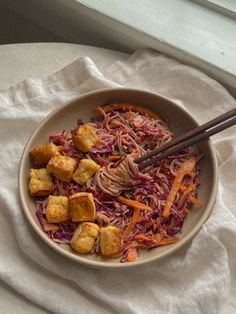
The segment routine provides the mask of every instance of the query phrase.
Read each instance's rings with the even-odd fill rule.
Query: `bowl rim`
[[[18,193],[21,207],[30,225],[41,239],[57,252],[73,261],[90,267],[104,269],[117,269],[135,267],[156,261],[158,261],[170,255],[182,247],[192,239],[200,230],[205,221],[207,220],[214,206],[216,198],[218,185],[218,167],[217,158],[212,143],[210,139],[207,140],[209,146],[209,150],[213,163],[213,185],[211,195],[208,203],[200,219],[190,232],[186,235],[184,239],[181,239],[173,245],[169,246],[168,250],[164,252],[159,256],[153,256],[144,260],[140,260],[130,263],[113,263],[108,261],[99,261],[87,260],[71,252],[69,252],[57,245],[46,235],[35,220],[31,215],[25,200],[21,182],[24,180],[25,173],[23,172],[24,164],[28,155],[29,147],[37,134],[52,117],[72,103],[94,95],[101,94],[114,91],[115,92],[122,90],[124,92],[144,93],[149,95],[171,103],[182,110],[198,125],[199,124],[189,111],[181,106],[173,100],[160,94],[140,89],[132,88],[114,87],[116,88],[106,88],[93,91],[87,92],[75,97],[59,106],[59,107],[51,111],[46,117],[42,119],[40,123],[34,130],[28,139],[24,148],[20,161],[18,172]]]

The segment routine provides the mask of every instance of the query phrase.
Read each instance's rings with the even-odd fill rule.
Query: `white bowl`
[[[181,235],[181,239],[177,243],[170,245],[142,251],[137,261],[130,263],[120,263],[118,259],[104,258],[97,255],[83,255],[72,251],[69,245],[59,244],[50,239],[47,235],[41,228],[35,214],[36,209],[34,199],[29,195],[28,188],[28,174],[29,170],[32,166],[29,156],[29,151],[40,144],[48,142],[49,135],[53,133],[67,128],[70,129],[76,126],[77,119],[81,118],[86,121],[92,116],[92,109],[113,100],[117,102],[130,102],[145,107],[149,108],[161,116],[171,130],[177,136],[199,125],[191,114],[172,101],[160,95],[140,90],[121,88],[114,88],[96,91],[84,94],[60,107],[47,116],[41,123],[39,127],[33,132],[24,150],[20,164],[19,173],[19,194],[22,208],[30,224],[38,235],[53,249],[65,256],[79,263],[98,268],[123,268],[132,267],[160,259],[176,251],[192,238],[200,229],[203,224],[207,219],[213,207],[216,198],[218,178],[218,169],[216,157],[210,139],[196,145],[198,152],[205,154],[201,162],[201,172],[200,174],[201,184],[198,195],[204,204],[201,208],[192,207],[191,212],[185,221]]]

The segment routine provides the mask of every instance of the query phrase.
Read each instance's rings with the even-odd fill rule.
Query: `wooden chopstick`
[[[135,163],[139,164],[139,171],[151,165],[159,160],[176,153],[183,149],[195,144],[200,141],[206,139],[215,134],[220,132],[236,123],[236,108],[235,108],[225,113],[190,131],[167,143],[157,149],[155,149],[140,157],[135,160]]]
[[[153,150],[142,156],[136,159],[135,162],[139,164],[140,163],[145,160],[159,154],[160,153],[171,147],[193,136],[206,131],[208,129],[232,117],[236,114],[236,108],[233,109],[217,117],[198,127],[193,129],[190,131],[165,144],[158,148]]]

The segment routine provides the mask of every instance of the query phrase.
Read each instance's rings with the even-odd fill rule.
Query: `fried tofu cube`
[[[88,159],[81,159],[78,167],[74,173],[73,176],[73,180],[80,184],[81,186],[86,185],[87,181],[94,175],[94,173],[100,169],[100,165],[99,165],[92,160]]]
[[[31,158],[35,165],[46,165],[51,158],[59,152],[59,147],[52,143],[45,143],[47,144],[43,144],[31,150],[30,153]]]
[[[99,226],[93,223],[88,222],[84,222],[80,224],[79,225],[74,234],[71,240],[71,247],[77,252],[86,254],[87,253],[91,253],[92,250],[94,246],[96,240],[99,234],[99,230],[100,230]]]
[[[77,128],[74,136],[73,139],[74,144],[80,151],[85,152],[90,152],[92,148],[95,144],[98,139],[98,138],[95,131],[92,126],[88,125],[89,124],[84,124]]]
[[[40,168],[42,169],[30,169],[29,176],[30,176],[29,189],[31,195],[34,196],[44,196],[48,195],[53,192],[54,187],[54,183],[53,185],[52,179],[50,175],[45,168]]]
[[[55,156],[50,159],[47,166],[47,171],[52,174],[57,178],[61,180],[62,181],[69,182],[71,179],[74,171],[76,167],[76,161],[72,158],[71,157],[58,155],[59,156]]]
[[[121,251],[122,245],[122,233],[121,229],[118,228],[113,226],[107,226],[109,227],[101,228],[100,233],[100,250],[102,255],[107,257],[111,257],[116,255]]]
[[[79,192],[69,197],[69,208],[72,221],[75,222],[91,221],[95,219],[96,213],[95,203],[94,202],[92,193],[83,192]]]
[[[65,196],[55,196],[49,195],[48,202],[46,209],[46,213],[47,221],[51,223],[60,223],[66,221],[70,218],[68,202],[68,198]]]

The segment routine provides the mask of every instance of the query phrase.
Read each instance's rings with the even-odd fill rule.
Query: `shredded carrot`
[[[132,222],[129,224],[128,224],[124,231],[123,236],[124,234],[124,237],[128,236],[133,230],[135,228],[135,224]]]
[[[142,196],[143,195],[137,194],[136,196],[136,200],[139,201],[139,200]]]
[[[180,240],[179,239],[178,237],[173,237],[171,238],[166,238],[162,239],[159,243],[159,245],[163,246],[175,243]]]
[[[165,231],[169,229],[169,225],[164,223],[163,222],[162,229],[163,230]]]
[[[194,190],[192,191],[196,190],[196,184],[193,183],[191,184],[187,187],[192,189],[190,190]]]
[[[136,208],[134,208],[132,219],[132,222],[125,228],[124,232],[124,236],[128,236],[132,231],[135,227],[136,223],[139,221],[140,217],[139,212],[140,214],[140,209]]]
[[[158,228],[161,228],[161,222],[159,217],[157,218],[156,219],[156,224]]]
[[[121,157],[122,159],[122,156],[109,156],[108,160],[111,161],[115,161],[120,160]]]
[[[191,184],[187,186],[183,184],[181,184],[180,187],[180,191],[183,192],[189,189],[194,190],[196,190],[196,184]]]
[[[179,189],[181,189],[179,190],[183,192],[187,190],[187,186],[183,184],[181,184]]]
[[[107,160],[102,157],[98,155],[97,156],[97,160],[99,164],[103,166],[108,164],[109,163],[108,160]]]
[[[150,241],[151,240],[150,236],[149,236],[145,234],[140,234],[135,236],[135,240],[143,242],[144,241]]]
[[[186,175],[190,173],[191,173],[195,166],[196,162],[196,161],[195,157],[191,157],[183,163],[178,171],[173,183],[172,187],[168,195],[165,207],[163,212],[163,216],[166,218],[170,217],[169,216],[171,207],[175,199],[177,193],[185,176]]]
[[[49,231],[55,232],[59,229],[58,225],[51,223],[46,223],[44,226],[44,231],[48,232]]]
[[[198,199],[191,195],[188,197],[188,199],[189,201],[194,204],[198,206],[202,206],[203,205],[203,201]]]
[[[142,114],[147,115],[152,118],[158,120],[162,120],[161,117],[149,109],[145,108],[129,103],[114,103],[116,104],[111,104],[102,106],[102,110],[106,113],[107,113],[113,110],[119,110],[126,111],[130,110],[136,112],[138,112]],[[103,116],[102,112],[98,109],[100,108],[97,108],[95,109],[98,114]]]
[[[127,262],[132,262],[136,260],[138,256],[138,251],[136,247],[131,247],[133,248],[129,248],[127,251],[127,256],[126,258]]]
[[[150,211],[154,210],[153,209],[147,205],[142,203],[135,200],[133,200],[126,198],[122,196],[118,196],[117,199],[119,202],[134,208]]]
[[[183,215],[186,217],[190,212],[186,207],[183,209]]]
[[[135,236],[135,240],[136,240],[138,244],[137,246],[146,248],[150,248],[155,247],[159,245],[159,243],[155,238],[153,235],[145,234],[140,234]]]
[[[158,242],[156,243],[160,243],[161,239],[162,241],[163,235],[160,233],[158,233],[154,235],[154,239]]]
[[[129,120],[131,120],[133,116],[133,112],[129,111],[127,112],[125,112],[125,117]]]
[[[132,220],[133,223],[137,223],[139,221],[140,215],[140,209],[136,208],[134,208],[134,210]]]
[[[175,243],[179,240],[179,237],[170,237],[172,238],[165,237],[163,233],[159,233],[154,235],[140,234],[135,236],[135,240],[139,243],[137,243],[137,247],[139,246],[148,248],[156,246],[163,246]]]
[[[152,211],[152,208],[142,203],[135,200],[131,200],[121,196],[118,196],[117,199],[120,202],[134,208],[132,219],[132,222],[125,228],[124,232],[124,236],[128,236],[133,230],[140,219],[140,210],[145,210]]]
[[[96,145],[104,145],[105,143],[103,140],[99,139],[96,140]]]
[[[135,241],[131,241],[131,242],[125,244],[124,250],[125,249],[126,250],[130,248],[137,247],[140,245]]]

